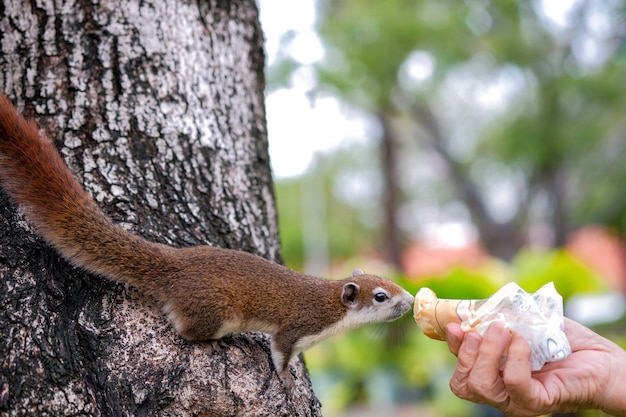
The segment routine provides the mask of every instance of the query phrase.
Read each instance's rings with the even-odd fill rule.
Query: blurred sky
[[[292,76],[290,88],[281,88],[268,94],[266,98],[267,118],[270,153],[273,171],[276,178],[294,177],[303,174],[310,166],[316,154],[320,152],[329,152],[340,147],[371,140],[373,135],[366,133],[372,129],[376,129],[365,114],[341,104],[333,97],[319,97],[313,101],[306,95],[315,85],[314,75],[309,66],[324,57],[324,48],[315,32],[316,13],[315,0],[258,0],[261,22],[266,38],[267,65],[271,65],[280,53],[287,54],[305,65]],[[556,30],[563,29],[567,24],[569,11],[579,0],[537,0],[536,4],[544,14],[547,22]],[[422,59],[418,56],[409,72],[414,79],[428,76],[428,61]],[[293,37],[288,50],[280,52],[280,38],[290,31]]]
[[[305,65],[292,76],[290,88],[282,88],[267,94],[266,101],[270,152],[274,174],[278,178],[298,176],[305,172],[313,160],[316,153],[332,150],[367,138],[366,130],[373,128],[365,115],[343,106],[333,97],[320,97],[311,101],[306,95],[313,88],[315,83],[312,72],[305,67],[323,58],[324,49],[314,30],[316,17],[315,0],[259,0],[262,26],[265,34],[268,65],[272,64],[279,53],[280,37],[293,30],[294,38],[288,51],[282,51]]]

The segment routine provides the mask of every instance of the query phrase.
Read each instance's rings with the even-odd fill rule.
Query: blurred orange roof
[[[443,275],[453,268],[457,267],[474,268],[478,268],[485,264],[489,259],[488,253],[477,243],[457,248],[441,247],[434,247],[415,242],[408,246],[404,252],[402,261],[404,273],[411,278]]]
[[[573,256],[607,280],[609,284],[614,290],[623,292],[626,291],[626,244],[619,236],[600,226],[587,226],[575,232],[570,236],[566,245],[566,250]]]

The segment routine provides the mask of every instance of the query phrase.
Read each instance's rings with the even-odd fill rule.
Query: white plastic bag
[[[533,294],[529,294],[514,283],[508,283],[488,299],[482,300],[461,300],[457,307],[457,313],[461,321],[462,328],[466,331],[474,330],[483,336],[490,324],[499,321],[512,331],[522,336],[531,347],[531,362],[532,370],[540,370],[545,363],[561,360],[571,354],[571,348],[564,332],[563,317],[563,305],[562,298],[552,283],[546,284]]]

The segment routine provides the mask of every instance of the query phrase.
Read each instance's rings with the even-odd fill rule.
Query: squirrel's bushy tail
[[[162,268],[164,259],[171,248],[147,241],[117,226],[104,214],[70,172],[53,143],[47,137],[40,137],[36,124],[23,118],[6,97],[0,94],[0,180],[4,189],[20,207],[41,235],[67,259],[77,266],[118,281],[141,284],[143,288],[150,289],[150,275]]]

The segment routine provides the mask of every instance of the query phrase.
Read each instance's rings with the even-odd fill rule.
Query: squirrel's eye
[[[378,292],[380,293],[376,293],[374,296],[375,301],[379,302],[383,302],[384,301],[389,298],[388,297],[387,294],[386,294],[382,292]]]

